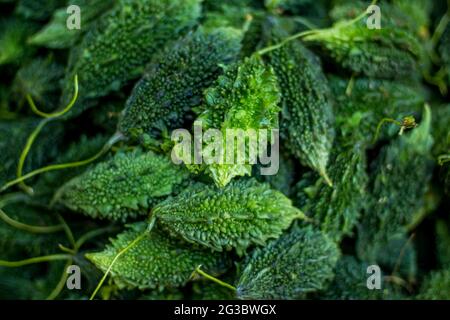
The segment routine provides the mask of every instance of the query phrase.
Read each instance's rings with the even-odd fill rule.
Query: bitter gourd
[[[237,297],[243,299],[296,299],[302,297],[309,293],[323,289],[327,281],[331,280],[334,275],[334,268],[339,257],[339,251],[335,243],[321,232],[308,227],[304,229],[295,229],[285,234],[278,239],[271,242],[264,248],[258,248],[244,261],[244,268],[237,285]]]
[[[427,276],[422,285],[419,293],[417,299],[424,300],[450,300],[450,292],[448,289],[450,286],[450,269],[449,268],[441,270],[432,272]]]
[[[315,43],[322,48],[324,54],[336,64],[349,71],[358,75],[362,74],[366,76],[387,79],[405,77],[412,78],[416,78],[421,75],[417,73],[420,62],[424,54],[420,45],[416,37],[407,31],[396,27],[386,27],[379,29],[369,29],[366,25],[358,23],[349,24],[346,20],[335,24],[332,28],[319,30],[304,37],[303,41]]]
[[[196,121],[204,133],[209,129],[219,129],[223,139],[220,150],[215,154],[211,153],[210,146],[217,144],[204,141],[203,148],[200,152],[203,159],[203,165],[191,164],[187,166],[193,172],[205,171],[219,187],[224,187],[236,176],[250,175],[252,166],[249,155],[250,151],[249,143],[243,141],[243,145],[227,139],[227,132],[235,133],[239,130],[245,134],[253,130],[253,134],[248,136],[257,139],[258,152],[262,153],[268,146],[258,142],[263,133],[260,129],[266,129],[267,139],[271,144],[272,129],[278,129],[278,117],[279,109],[278,104],[280,95],[275,74],[271,67],[265,65],[259,56],[254,55],[238,63],[227,67],[224,74],[220,76],[214,85],[205,91],[205,103],[197,109],[198,117]],[[231,153],[234,157],[231,162],[226,160],[227,150],[226,145],[234,148]],[[236,157],[243,152],[244,161],[238,162]]]
[[[349,144],[360,142],[368,146],[373,145],[378,125],[385,117],[401,121],[404,116],[418,115],[427,98],[427,92],[417,83],[365,78],[354,78],[353,80],[334,76],[330,76],[329,81],[335,102],[336,127],[340,136]],[[379,138],[392,136],[392,130],[387,126],[381,127],[379,134]],[[395,126],[394,134],[397,134],[399,128]]]
[[[291,152],[305,164],[318,172],[331,184],[326,169],[334,137],[333,114],[327,81],[322,71],[319,59],[299,42],[292,41],[279,48],[268,53],[268,58],[277,75],[282,93],[282,114],[281,125],[282,133],[287,139]],[[276,25],[271,32],[271,38],[268,44],[278,43],[285,32]]]
[[[431,109],[426,105],[421,125],[408,134],[400,136],[390,144],[383,148],[375,162],[372,177],[369,202],[369,209],[364,213],[359,234],[358,249],[360,257],[369,262],[374,260],[379,249],[386,245],[392,237],[399,233],[403,233],[419,219],[420,208],[424,206],[425,192],[427,191],[433,168],[433,163],[430,157],[430,152],[433,142],[430,132],[431,122]]]
[[[284,230],[288,228],[294,219],[303,216],[302,212],[293,206],[290,200],[280,192],[273,190],[266,184],[251,179],[232,182],[222,189],[212,186],[199,184],[191,186],[177,196],[160,203],[151,212],[159,223],[160,227],[174,236],[180,236],[184,239],[219,251],[235,248],[241,256],[250,245],[265,245],[267,240],[279,237]]]
[[[166,157],[149,152],[144,153],[139,150],[127,153],[119,153],[109,160],[96,165],[91,169],[64,184],[57,193],[56,198],[58,202],[75,211],[79,211],[94,218],[103,218],[123,221],[130,217],[136,217],[140,215],[145,215],[152,206],[173,192],[175,187],[179,185],[188,177],[188,173],[181,167],[177,167]]]
[[[335,268],[336,274],[333,280],[326,289],[321,296],[321,298],[335,300],[333,299],[352,300],[363,300],[367,299],[371,300],[378,299],[382,299],[384,295],[385,285],[384,281],[381,282],[381,288],[384,290],[370,290],[367,286],[367,279],[369,275],[367,271],[369,264],[359,261],[352,256],[343,256],[338,261]],[[380,280],[384,280],[382,276]]]
[[[128,136],[138,136],[142,134],[150,134],[154,130],[174,129],[180,127],[186,119],[192,108],[202,103],[203,90],[210,86],[222,72],[221,65],[231,63],[236,59],[239,52],[242,32],[232,28],[220,28],[208,32],[201,28],[194,32],[189,34],[184,38],[167,47],[164,51],[153,58],[144,76],[136,85],[127,102],[119,124],[119,130]]]
[[[331,163],[328,169],[329,174],[334,183],[333,189],[324,184],[322,179],[318,179],[317,174],[313,179],[308,171],[297,184],[298,198],[303,199],[299,205],[303,212],[316,223],[322,231],[328,234],[330,238],[336,241],[340,241],[344,235],[351,235],[360,216],[365,205],[364,201],[368,179],[366,171],[366,162],[364,150],[361,146],[356,144],[355,146],[345,147],[336,147],[332,153]]]
[[[195,23],[200,13],[199,0],[119,0],[112,10],[102,16],[83,38],[80,44],[72,50],[69,61],[68,84],[72,80],[74,75],[78,74],[80,86],[80,98],[75,106],[66,117],[72,117],[81,113],[86,107],[82,100],[104,96],[113,91],[117,91],[131,80],[140,76],[143,72],[146,64],[150,62],[151,57],[163,47],[167,42],[175,39]],[[68,87],[63,93],[62,99],[63,105],[72,95],[72,88]]]
[[[138,288],[142,289],[151,288],[159,288],[183,286],[189,281],[194,270],[200,265],[211,274],[218,274],[226,270],[231,265],[228,257],[219,253],[213,253],[208,249],[197,248],[175,239],[169,237],[160,231],[152,230],[133,246],[117,259],[111,270],[111,274],[114,281],[119,287]],[[146,231],[148,223],[141,222],[130,225],[128,230],[118,235],[104,251],[86,254],[86,257],[102,270],[105,271],[119,252],[130,244]]]

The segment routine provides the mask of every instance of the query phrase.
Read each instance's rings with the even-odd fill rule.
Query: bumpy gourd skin
[[[180,127],[193,107],[198,106],[202,101],[203,91],[213,83],[222,71],[221,65],[233,62],[238,56],[242,32],[232,28],[221,28],[208,32],[200,28],[196,32],[188,34],[185,38],[166,48],[162,53],[157,55],[152,61],[143,77],[134,88],[124,110],[119,125],[119,130],[128,136],[138,135],[144,133],[149,133],[155,129],[174,129]]]
[[[334,137],[333,118],[333,113],[329,98],[329,90],[327,81],[322,71],[319,59],[310,51],[298,42],[292,41],[273,51],[269,52],[268,58],[277,75],[282,93],[282,118],[280,122],[282,133],[286,138],[292,152],[306,165],[319,172],[322,176],[327,177],[326,167]],[[272,38],[269,44],[278,43],[284,33],[279,27],[275,26],[271,32]]]
[[[176,287],[185,285],[190,279],[193,272],[200,264],[205,271],[216,275],[226,270],[230,265],[230,261],[227,256],[219,253],[213,253],[209,250],[198,248],[176,239],[171,238],[157,230],[152,230],[141,240],[131,247],[117,259],[111,270],[112,278],[119,287],[137,288],[141,289],[154,288]],[[117,254],[146,231],[147,223],[140,222],[129,225],[129,229],[118,235],[104,251],[85,254],[100,270],[106,271]]]
[[[100,163],[81,175],[67,182],[57,193],[56,200],[72,210],[81,212],[94,218],[102,218],[125,221],[128,217],[135,217],[146,214],[149,208],[158,201],[171,194],[176,186],[180,185],[189,175],[182,167],[174,165],[169,158],[149,152],[145,153],[138,151],[128,153],[119,153],[108,161]]]
[[[323,289],[327,281],[334,277],[334,268],[339,257],[339,251],[335,243],[321,232],[308,227],[304,229],[295,229],[270,243],[265,248],[257,248],[244,262],[244,268],[237,286],[237,297],[243,299],[296,299],[308,293]]]
[[[113,7],[117,0],[70,0],[63,2],[65,3],[56,10],[53,10],[52,16],[49,22],[41,29],[27,40],[29,44],[55,49],[65,49],[77,44],[80,40],[81,36],[87,32],[96,20],[100,16]],[[67,25],[68,14],[67,9],[70,5],[76,5],[80,7],[82,18],[81,23],[82,27],[79,29],[74,29],[68,32]],[[33,0],[34,3],[38,2]]]
[[[379,29],[369,29],[365,24],[355,23],[350,25],[346,22],[339,22],[332,28],[319,31],[310,35],[303,37],[304,41],[313,42],[319,45],[323,50],[325,55],[343,68],[357,74],[363,74],[369,77],[374,77],[387,79],[413,76],[417,69],[420,58],[423,54],[418,40],[412,35],[406,31],[398,28],[390,27],[386,27]]]
[[[73,75],[78,74],[80,86],[80,94],[82,98],[97,98],[118,90],[131,80],[140,76],[143,72],[146,64],[150,62],[152,56],[164,47],[168,41],[173,41],[188,28],[195,23],[200,13],[199,0],[119,0],[112,10],[105,14],[84,37],[80,45],[72,51],[69,63],[69,76],[67,83],[72,83]],[[85,104],[78,103],[70,113],[70,117],[76,115],[83,111]],[[70,85],[63,95],[63,103],[70,99],[72,90]]]
[[[259,129],[267,129],[270,138],[271,129],[278,129],[278,119],[279,109],[278,104],[280,96],[276,77],[271,67],[264,64],[260,57],[254,55],[249,58],[245,58],[242,62],[233,65],[226,68],[224,75],[220,76],[214,85],[205,91],[205,103],[196,110],[199,115],[196,121],[201,124],[203,132],[209,129],[216,129],[220,130],[225,140],[227,129],[240,129],[245,130],[254,129],[257,134]],[[214,163],[202,166],[194,165],[188,166],[190,170],[199,172],[205,170],[208,175],[212,177],[217,186],[224,188],[235,176],[251,175],[251,165],[248,161],[249,148],[246,144],[245,151],[247,161],[242,164],[237,163],[233,164],[218,164]],[[223,141],[222,154],[226,154],[226,141]],[[266,146],[258,145],[259,151]],[[234,144],[235,152],[237,149],[236,143]]]
[[[419,83],[408,83],[387,80],[366,78],[355,78],[349,86],[350,79],[331,76],[329,82],[335,101],[335,111],[336,127],[338,128],[339,134],[348,144],[362,142],[366,147],[373,144],[378,124],[385,118],[392,118],[400,121],[404,116],[417,115],[423,107],[427,97],[427,93],[420,87]],[[390,133],[388,124],[381,128],[378,139],[383,138]],[[399,131],[396,127],[395,134]]]
[[[430,153],[433,142],[430,132],[431,122],[431,110],[426,106],[420,126],[411,132],[400,136],[390,144],[383,148],[375,162],[372,174],[370,197],[367,201],[370,209],[364,214],[359,232],[358,246],[359,256],[368,261],[373,261],[379,249],[383,248],[391,237],[406,230],[422,217],[417,215],[423,206],[425,193],[428,189],[428,184],[432,174],[433,167]]]
[[[238,254],[243,254],[251,244],[264,245],[267,240],[279,237],[285,229],[287,229],[295,218],[304,216],[297,208],[293,207],[291,202],[288,198],[278,191],[270,189],[269,185],[260,183],[252,179],[232,182],[223,189],[213,186],[199,184],[191,186],[174,198],[170,198],[156,206],[152,212],[158,221],[158,225],[175,236],[180,236],[188,241],[200,244],[217,251],[228,250],[235,248]]]
[[[307,216],[314,220],[321,230],[326,233],[334,240],[339,242],[345,235],[351,235],[356,224],[364,207],[364,201],[368,179],[366,172],[366,160],[364,151],[360,145],[356,145],[351,147],[336,148],[333,152],[328,170],[330,177],[334,183],[332,188],[323,183],[322,179],[318,180],[317,174],[312,178],[310,172],[306,173],[297,184],[299,202],[303,202],[299,207],[304,211]]]
[[[450,290],[448,289],[450,286],[450,268],[437,271],[431,272],[425,279],[421,287],[420,292],[417,297],[417,299],[424,300],[450,300]]]
[[[51,56],[44,58],[38,58],[33,60],[19,69],[14,79],[12,90],[15,95],[20,99],[20,103],[26,104],[25,98],[28,93],[32,97],[33,101],[38,105],[40,110],[50,112],[58,108],[58,96],[60,88],[60,82],[64,75],[64,67],[56,62],[54,60]]]
[[[389,2],[383,1],[381,5],[381,28],[390,27],[403,29],[409,31],[420,39],[427,39],[431,36],[428,29],[430,25],[430,15],[433,8],[433,2],[426,0],[417,0],[413,1],[407,0],[394,0]],[[336,1],[330,13],[330,17],[334,22],[342,20],[354,19],[368,8],[368,2],[361,0]],[[361,22],[366,23],[368,15]]]

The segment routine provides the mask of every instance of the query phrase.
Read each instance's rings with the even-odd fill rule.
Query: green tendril
[[[74,105],[78,97],[78,77],[77,73],[74,77],[74,94],[71,100],[67,106],[63,109],[59,111],[52,113],[46,113],[39,110],[36,106],[31,96],[27,95],[26,97],[31,108],[34,113],[44,118],[50,119],[54,119],[59,117],[67,113]]]
[[[0,192],[3,192],[9,188],[19,183],[42,173],[76,167],[83,166],[88,164],[96,160],[102,156],[109,151],[112,146],[116,143],[123,140],[124,136],[120,133],[116,133],[104,146],[98,153],[91,157],[87,159],[79,161],[69,163],[59,164],[55,164],[43,167],[35,170],[31,172],[13,180],[8,182],[1,188],[0,187]]]
[[[22,223],[11,218],[0,208],[0,217],[4,222],[17,229],[32,233],[44,234],[58,232],[64,229],[62,225],[46,226],[34,226]]]
[[[26,158],[32,146],[38,135],[42,130],[46,124],[51,120],[48,119],[43,119],[39,124],[33,131],[28,138],[25,146],[20,156],[17,168],[17,178],[20,178],[22,176],[24,164],[25,164]],[[29,194],[33,194],[33,189],[25,184],[22,180],[20,184],[20,186],[23,190]]]
[[[374,144],[378,139],[380,130],[384,123],[392,123],[400,127],[399,134],[400,135],[402,135],[406,129],[411,129],[417,127],[417,124],[414,117],[412,116],[405,116],[402,121],[400,121],[390,118],[383,118],[379,123],[377,127],[375,135],[373,141]]]
[[[78,97],[78,77],[79,76],[75,75],[74,80],[74,94],[69,104],[62,110],[58,112],[52,113],[45,113],[39,110],[36,106],[30,94],[26,96],[26,97],[31,108],[33,112],[40,116],[44,118],[30,135],[27,140],[26,144],[20,156],[19,161],[17,168],[17,178],[19,179],[22,177],[23,169],[27,156],[32,146],[38,135],[42,130],[45,126],[49,122],[56,119],[70,111],[74,105]],[[33,194],[33,189],[25,184],[23,180],[18,182],[20,186],[23,190],[29,194]]]
[[[53,254],[55,255],[50,255],[35,257],[23,260],[16,261],[12,261],[0,260],[0,266],[7,267],[19,267],[27,265],[39,263],[44,262],[56,261],[61,260],[66,260],[71,259],[72,256],[67,254]]]
[[[21,200],[28,199],[28,196],[22,193],[12,193],[14,194],[9,194],[5,196],[0,199],[0,219],[4,221],[7,224],[17,229],[32,233],[44,234],[58,232],[64,229],[62,225],[46,226],[35,226],[23,223],[12,218],[6,213],[3,209],[7,204]]]
[[[118,252],[114,258],[106,271],[95,289],[91,296],[89,300],[93,300],[105,281],[115,263],[120,257],[121,256],[138,243],[143,240],[145,236],[148,236],[149,230],[146,230],[146,231],[135,239],[128,245],[120,251]]]
[[[206,278],[214,282],[235,292],[237,291],[237,288],[219,279],[208,274],[202,270],[201,269],[201,265],[200,265],[195,269],[194,273],[197,273]]]

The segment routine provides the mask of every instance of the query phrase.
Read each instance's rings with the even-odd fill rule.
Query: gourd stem
[[[73,262],[73,257],[76,255],[83,244],[90,239],[109,231],[113,229],[111,226],[107,227],[90,231],[81,236],[75,243],[74,248],[72,249],[67,248],[60,244],[60,249],[71,254],[72,258],[68,260],[68,261],[63,270],[60,280],[56,286],[46,299],[47,300],[52,300],[56,298],[60,294],[64,287],[64,285],[68,276],[67,269]]]
[[[411,243],[415,236],[415,233],[412,233],[410,237],[407,240],[402,247],[396,262],[392,271],[391,276],[395,276],[397,272],[400,267],[402,261],[404,257],[407,246]]]
[[[235,292],[237,291],[237,288],[210,275],[200,269],[201,267],[201,265],[199,265],[194,271],[206,278],[218,284],[231,290]]]

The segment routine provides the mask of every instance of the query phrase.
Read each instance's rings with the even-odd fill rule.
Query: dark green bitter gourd
[[[389,27],[390,28],[399,28],[412,33],[420,40],[428,40],[430,36],[429,28],[430,24],[430,14],[433,8],[433,2],[426,0],[417,0],[413,1],[407,0],[394,0],[389,2],[383,0],[380,6],[381,12],[381,21],[380,19],[381,28]],[[361,0],[342,0],[334,2],[334,5],[330,12],[330,16],[334,22],[345,20],[354,19],[368,8],[368,2]],[[366,24],[370,14],[361,21]]]
[[[185,181],[188,177],[188,173],[181,167],[174,165],[169,158],[149,152],[144,153],[139,150],[127,153],[119,153],[109,160],[96,165],[91,169],[67,182],[58,191],[55,199],[72,210],[80,212],[94,218],[104,218],[112,220],[124,220],[146,214],[151,207],[159,201],[172,194],[175,188]]]
[[[432,272],[424,279],[420,291],[416,298],[420,300],[450,300],[450,290],[447,289],[450,287],[450,269],[449,268],[441,270]]]
[[[54,110],[58,103],[58,98],[60,87],[60,82],[64,75],[64,66],[54,61],[53,57],[49,56],[48,57],[35,59],[21,67],[16,74],[12,87],[13,94],[19,100],[19,104],[23,105],[27,103],[26,96],[30,95],[34,102],[38,105],[43,106],[42,109],[44,112]]]
[[[424,206],[425,196],[433,169],[433,163],[431,159],[430,152],[433,144],[433,140],[430,134],[431,124],[431,111],[427,105],[424,109],[423,118],[418,128],[409,133],[399,137],[391,143],[382,148],[379,155],[374,164],[372,175],[370,194],[367,201],[369,206],[363,216],[359,232],[358,249],[360,257],[369,262],[375,260],[378,251],[383,249],[390,239],[399,233],[403,233],[423,218],[423,210],[419,210]]]
[[[205,246],[217,251],[228,250],[235,248],[238,254],[242,255],[250,245],[265,245],[267,240],[279,237],[285,229],[289,227],[294,219],[304,217],[303,213],[292,205],[291,200],[278,191],[271,189],[268,184],[258,182],[253,179],[248,180],[240,180],[232,182],[222,189],[215,186],[199,184],[193,185],[175,197],[169,198],[165,201],[160,203],[152,210],[152,215],[158,220],[158,226],[175,236],[181,237],[185,240]]]
[[[63,49],[70,48],[78,43],[84,34],[90,30],[100,16],[112,8],[116,5],[117,0],[69,0],[61,7],[53,12],[52,16],[49,22],[44,26],[27,41],[29,43],[36,46],[42,46],[53,49]],[[68,15],[67,10],[70,5],[75,5],[79,7],[82,16],[80,29],[73,29],[68,32],[67,25]]]
[[[158,230],[147,231],[147,223],[142,222],[129,225],[129,229],[120,234],[101,252],[85,254],[87,258],[103,271],[107,270],[118,253],[128,246],[140,236],[145,233],[142,239],[138,241],[117,259],[111,270],[111,275],[115,283],[120,287],[147,289],[152,288],[162,289],[168,287],[184,286],[191,278],[193,271],[200,265],[210,273],[218,275],[230,266],[230,262],[226,255],[211,252],[211,250],[194,247],[177,239],[173,239]]]
[[[75,116],[82,112],[88,106],[83,101],[87,99],[102,97],[112,92],[117,91],[130,81],[140,76],[144,71],[146,64],[150,62],[152,56],[163,48],[168,41],[172,41],[182,34],[195,23],[200,13],[199,0],[118,0],[117,4],[97,21],[84,37],[80,44],[72,49],[69,61],[68,84],[72,81],[74,75],[78,74],[80,86],[80,98],[77,104],[66,117]],[[72,95],[72,87],[67,87],[62,98],[62,106]]]
[[[27,38],[35,31],[36,27],[34,23],[17,18],[10,18],[0,17],[0,47],[2,48],[0,52],[0,66],[9,64],[14,65],[19,65],[28,59],[34,52],[26,43]]]
[[[222,140],[213,141],[217,138],[213,135],[209,141],[204,140],[201,152],[202,164],[187,164],[190,171],[197,172],[206,172],[218,187],[225,187],[234,177],[247,175],[251,175],[252,164],[250,160],[250,143],[245,141],[256,140],[258,155],[266,151],[270,143],[274,143],[272,136],[273,130],[278,128],[279,106],[280,94],[275,74],[272,68],[266,65],[259,56],[254,55],[226,68],[224,74],[218,78],[214,85],[205,91],[205,103],[198,107],[196,111],[199,115],[195,123],[204,133],[209,129],[216,129],[220,131]],[[243,140],[227,137],[229,131],[237,136],[239,132],[243,133]],[[260,139],[266,134],[261,130],[266,130],[267,138],[266,145]],[[230,151],[234,159],[226,159]],[[217,141],[221,142],[219,150],[216,151]],[[181,159],[186,159],[185,155],[176,155]],[[238,161],[238,155],[242,155],[243,161]],[[227,150],[227,146],[235,149]],[[189,161],[193,162],[189,153]]]
[[[335,270],[336,274],[333,280],[323,292],[321,296],[322,299],[333,300],[363,300],[368,299],[372,300],[377,299],[382,299],[384,295],[384,290],[374,290],[370,290],[367,286],[367,280],[369,275],[367,272],[369,264],[358,261],[354,256],[342,256],[337,263]],[[384,284],[382,281],[381,286],[384,289]]]
[[[298,205],[306,215],[316,223],[323,232],[327,233],[329,237],[336,241],[340,241],[345,235],[351,235],[356,225],[365,205],[365,196],[368,179],[366,171],[366,158],[363,148],[359,145],[347,147],[338,147],[337,145],[332,153],[330,164],[328,170],[330,177],[334,183],[332,189],[322,182],[324,181],[315,174],[311,178],[311,172],[306,172],[298,183],[296,187],[298,191]]]
[[[305,296],[306,294],[324,289],[327,282],[333,278],[335,265],[339,257],[339,250],[334,242],[321,232],[308,227],[304,229],[294,229],[278,239],[271,242],[265,247],[255,249],[253,253],[245,259],[242,273],[237,285],[237,297],[243,299],[297,299]]]
[[[54,10],[63,6],[66,4],[66,0],[43,0],[39,1],[29,0],[19,0],[15,9],[15,14],[24,18],[25,19],[29,20],[44,21],[50,17]]]
[[[336,128],[338,128],[338,135],[342,137],[348,144],[360,142],[368,146],[373,145],[378,125],[385,117],[401,121],[403,117],[419,114],[427,98],[427,93],[420,85],[420,83],[395,81],[357,77],[353,79],[330,76],[329,81],[335,102],[335,112]],[[390,126],[386,125],[380,128],[379,139],[398,134],[399,127],[395,127],[393,131]]]
[[[213,83],[222,71],[221,65],[225,65],[234,61],[238,56],[242,34],[240,30],[232,28],[219,28],[209,32],[201,28],[167,47],[164,51],[153,58],[143,77],[135,86],[126,104],[118,129],[127,136],[138,136],[142,134],[150,134],[154,130],[174,129],[180,127],[186,119],[192,108],[202,103],[203,97],[203,91]]]
[[[447,77],[447,84],[450,89],[450,25],[448,25],[441,39],[439,48],[439,52],[444,65],[446,69]]]
[[[404,77],[414,78],[420,76],[417,72],[420,61],[423,56],[423,52],[419,42],[416,37],[407,31],[394,27],[384,27],[380,29],[370,29],[363,23],[350,23],[347,21],[342,21],[335,24],[332,28],[320,30],[305,36],[303,40],[320,46],[323,50],[324,55],[342,68],[352,73],[366,75],[364,76],[388,79]]]
[[[282,133],[287,139],[290,151],[305,164],[318,172],[332,185],[332,181],[328,177],[327,166],[334,137],[333,114],[327,81],[324,75],[318,58],[298,41],[292,41],[275,50],[269,52],[268,57],[270,64],[274,69],[277,76],[282,94],[282,112],[281,127]],[[275,25],[271,31],[271,39],[269,44],[277,43],[287,34]]]
[[[436,222],[435,230],[436,236],[436,245],[438,256],[438,262],[441,267],[445,268],[450,267],[450,228],[449,224],[450,220],[448,217],[446,221],[441,219]]]

